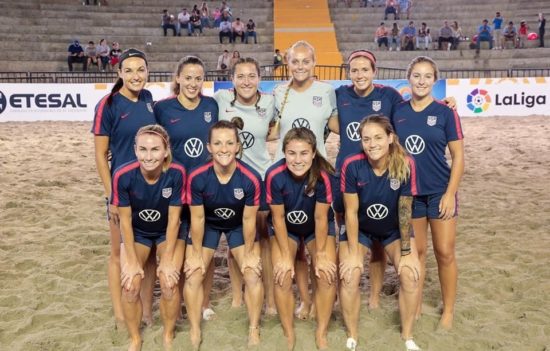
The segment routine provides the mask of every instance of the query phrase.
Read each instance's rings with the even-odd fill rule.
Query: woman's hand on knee
[[[144,277],[144,272],[140,265],[136,262],[137,263],[130,263],[126,262],[121,269],[121,285],[125,290],[130,290],[133,281],[135,276],[139,276],[142,280]]]
[[[157,269],[157,276],[160,280],[161,272],[164,276],[166,281],[167,287],[171,288],[177,285],[180,277],[180,272],[173,263],[172,260],[166,259],[162,259]]]

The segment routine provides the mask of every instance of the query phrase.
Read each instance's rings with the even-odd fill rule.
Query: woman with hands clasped
[[[314,296],[316,308],[317,327],[316,334],[316,344],[319,349],[327,349],[327,330],[336,294],[337,274],[334,216],[331,208],[332,194],[330,175],[334,172],[333,168],[324,157],[317,153],[315,135],[310,129],[303,127],[291,129],[284,138],[282,145],[284,157],[268,169],[266,176],[267,201],[271,209],[272,235],[271,242],[275,284],[275,300],[284,333],[287,338],[289,351],[293,349],[295,344],[295,335],[293,323],[294,298],[292,288],[292,282],[294,275],[295,259],[300,242],[304,242],[312,258],[317,290]]]
[[[141,350],[140,322],[142,317],[143,308],[140,296],[140,286],[145,275],[143,267],[154,245],[161,260],[157,272],[161,288],[160,310],[164,325],[163,342],[167,349],[172,343],[180,302],[178,291],[178,283],[185,247],[180,227],[180,219],[181,207],[185,199],[185,190],[186,172],[183,166],[172,162],[169,140],[166,131],[160,125],[149,125],[139,129],[135,139],[134,149],[137,160],[124,164],[115,171],[113,178],[112,203],[118,210],[123,243],[121,253],[122,310],[131,339],[129,350]]]
[[[413,196],[416,192],[416,171],[413,160],[408,158],[396,135],[388,118],[382,115],[371,115],[360,121],[359,130],[363,151],[347,157],[343,163],[340,180],[341,190],[344,196],[346,223],[346,232],[340,235],[339,257],[340,265],[340,296],[343,315],[348,334],[347,349],[355,350],[358,339],[358,322],[361,304],[359,287],[364,257],[375,241],[381,243],[397,271],[400,280],[399,301],[399,308],[401,320],[401,336],[405,341],[406,350],[414,351],[420,350],[413,340],[412,332],[418,299],[417,295],[420,266],[412,233],[411,220]]]
[[[261,176],[252,168],[237,158],[242,148],[238,134],[243,125],[241,118],[233,118],[233,122],[219,121],[210,130],[207,147],[211,155],[212,160],[190,172],[187,187],[187,201],[190,205],[191,219],[190,237],[188,239],[184,271],[186,278],[184,293],[190,326],[190,335],[192,348],[199,349],[201,341],[201,308],[203,301],[203,284],[205,269],[210,263],[217,247],[222,233],[225,233],[229,247],[243,275],[245,283],[245,291],[244,295],[249,317],[249,345],[256,345],[260,343],[259,332],[260,318],[264,294],[260,254],[260,246],[256,236],[256,217],[260,203],[261,187]]]

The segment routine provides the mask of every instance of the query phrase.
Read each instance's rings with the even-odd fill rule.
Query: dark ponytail
[[[111,106],[113,97],[123,86],[123,81],[121,78],[117,78],[117,79],[113,87],[112,88],[107,100],[107,102],[106,102],[108,106]]]
[[[283,140],[283,152],[285,152],[287,146],[291,141],[296,140],[302,141],[310,145],[315,156],[312,161],[312,165],[308,173],[308,180],[307,185],[304,191],[307,194],[315,190],[316,184],[322,178],[321,173],[325,172],[329,174],[334,174],[334,168],[324,157],[317,152],[316,143],[316,138],[314,134],[310,129],[302,127],[297,128],[293,128],[287,132]]]

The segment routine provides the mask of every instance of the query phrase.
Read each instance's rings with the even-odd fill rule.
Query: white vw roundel
[[[203,144],[201,140],[197,138],[189,138],[184,145],[184,150],[187,156],[194,158],[198,157],[202,154],[203,150]]]
[[[214,212],[217,216],[223,219],[228,219],[234,216],[235,216],[235,211],[231,210],[233,209],[225,208],[217,208],[219,209],[215,209]]]
[[[294,128],[304,127],[309,129],[310,128],[310,124],[309,121],[303,118],[298,118],[293,121],[292,126]]]
[[[352,122],[348,124],[346,128],[346,134],[350,140],[354,141],[358,141],[360,140],[359,127],[360,123],[358,122]]]
[[[239,134],[241,141],[241,143],[243,147],[243,149],[247,149],[253,146],[255,141],[254,135],[249,132],[244,131],[240,133]]]
[[[155,222],[159,220],[162,214],[158,211],[153,209],[146,209],[141,211],[140,211],[138,215],[143,221],[148,222]]]
[[[366,212],[368,217],[372,219],[379,220],[384,219],[388,214],[388,208],[382,204],[374,204],[368,207]]]
[[[292,211],[287,214],[287,219],[290,223],[298,225],[303,224],[307,222],[308,218],[307,214],[303,211],[299,210],[301,211]]]
[[[423,139],[418,135],[411,135],[405,139],[405,146],[406,148],[409,153],[414,155],[419,154],[423,152],[425,148],[425,143]]]

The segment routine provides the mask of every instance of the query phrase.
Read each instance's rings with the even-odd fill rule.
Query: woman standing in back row
[[[459,117],[456,112],[432,96],[432,89],[438,78],[437,64],[429,57],[421,56],[412,60],[407,70],[407,76],[412,92],[412,99],[399,105],[394,113],[392,122],[396,131],[407,150],[413,157],[417,166],[418,178],[418,191],[413,204],[412,222],[418,249],[418,254],[421,265],[418,309],[415,317],[421,317],[422,290],[426,272],[425,268],[427,247],[427,237],[428,225],[430,226],[434,251],[437,262],[443,302],[443,309],[439,327],[450,329],[453,323],[458,274],[455,253],[456,232],[458,209],[458,189],[464,170],[464,150],[462,129]],[[451,157],[451,166],[449,167],[445,155],[447,147]]]

